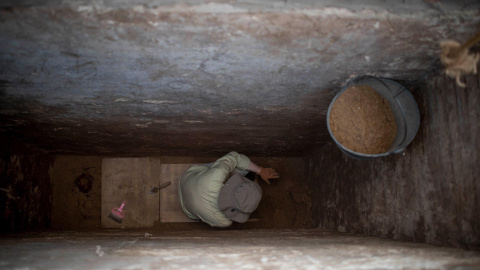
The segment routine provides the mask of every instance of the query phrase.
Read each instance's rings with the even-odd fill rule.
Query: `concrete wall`
[[[457,88],[453,80],[440,76],[433,78],[426,78],[427,86],[413,89],[421,112],[421,127],[413,143],[406,149],[405,153],[369,161],[360,161],[345,157],[333,143],[325,146],[306,160],[307,172],[314,196],[314,211],[319,226],[344,232],[349,232],[379,236],[389,238],[436,244],[444,244],[480,249],[480,186],[478,176],[480,146],[479,141],[479,129],[480,111],[478,107],[479,97],[479,78],[474,75],[467,77],[467,89]]]
[[[32,145],[11,137],[0,136],[0,232],[19,231],[34,229],[44,229],[49,227],[51,214],[51,199],[52,195],[51,180],[51,174],[54,158],[54,156],[36,148]]]

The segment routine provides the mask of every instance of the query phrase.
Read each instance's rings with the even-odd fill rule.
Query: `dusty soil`
[[[311,195],[305,176],[305,165],[303,159],[299,158],[281,158],[249,157],[256,165],[267,167],[272,167],[276,169],[280,175],[279,179],[271,180],[269,185],[259,178],[259,184],[262,189],[262,199],[258,207],[251,215],[249,221],[243,224],[234,222],[230,227],[222,229],[214,228],[205,223],[200,222],[190,223],[163,223],[159,222],[155,224],[155,228],[163,230],[192,230],[196,229],[207,230],[239,230],[262,229],[286,229],[313,228],[315,225],[313,221]],[[168,164],[183,163],[206,163],[214,161],[216,158],[211,159],[180,157],[174,159],[168,158],[162,158],[162,163]]]
[[[372,88],[368,86],[352,86],[343,92],[337,99],[332,107],[330,118],[330,127],[335,138],[345,147],[356,152],[368,154],[375,154],[387,152],[395,139],[397,128],[393,113],[387,100],[385,99]]]
[[[56,160],[52,178],[53,191],[52,198],[52,228],[62,230],[87,230],[100,228],[101,216],[101,178],[102,157],[82,156],[58,156]],[[314,227],[311,203],[311,195],[305,179],[305,170],[303,158],[276,158],[250,157],[253,162],[261,166],[274,168],[280,173],[280,179],[272,180],[270,186],[260,179],[259,183],[263,191],[263,198],[257,209],[251,216],[251,220],[243,224],[235,223],[226,230],[245,229],[281,229],[310,228]],[[154,227],[163,230],[192,230],[196,229],[205,230],[215,229],[204,223],[168,223],[156,222]],[[217,158],[171,157],[161,157],[161,162],[165,164],[184,164],[213,162]],[[169,186],[172,192],[177,192],[175,187]]]

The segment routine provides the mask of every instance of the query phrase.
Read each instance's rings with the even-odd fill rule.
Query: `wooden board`
[[[152,227],[155,221],[159,221],[159,193],[149,194],[151,188],[160,184],[160,172],[161,166],[160,159],[152,158],[106,158],[102,160],[102,203],[101,228],[119,228],[123,226],[127,228],[139,228]],[[122,223],[120,224],[107,217],[112,209],[120,207],[123,201],[127,202],[124,206],[125,216]]]
[[[161,164],[161,175],[162,183],[165,182],[170,181],[172,184],[168,187],[160,190],[160,221],[165,223],[168,222],[197,222],[192,220],[185,215],[182,209],[178,193],[178,182],[183,173],[193,164]]]

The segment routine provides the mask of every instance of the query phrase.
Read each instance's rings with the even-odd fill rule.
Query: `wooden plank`
[[[122,226],[129,228],[139,228],[152,227],[159,218],[159,193],[149,194],[150,188],[159,184],[159,174],[160,160],[152,158],[106,158],[102,160],[102,205],[101,228],[119,228]],[[111,209],[120,207],[123,201],[127,202],[124,206],[125,216],[122,223],[120,224],[108,218]]]
[[[192,220],[185,215],[182,209],[178,193],[178,182],[183,173],[193,164],[161,164],[161,179],[162,183],[170,181],[172,183],[170,186],[160,190],[160,221],[164,223],[171,222],[196,222]]]

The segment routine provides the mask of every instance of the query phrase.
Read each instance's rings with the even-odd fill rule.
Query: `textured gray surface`
[[[306,1],[296,3],[263,1],[255,3],[241,1],[236,3],[195,1],[178,4],[154,1],[137,2],[87,1],[43,1],[34,5],[4,3],[0,13],[0,132],[14,134],[53,152],[65,154],[129,156],[176,155],[217,156],[234,149],[256,156],[300,156],[330,141],[325,124],[326,109],[332,97],[351,76],[369,74],[410,81],[416,80],[437,67],[438,42],[446,38],[464,40],[474,33],[480,20],[478,4],[469,1],[432,3],[427,1],[409,1],[402,3],[391,1],[362,1],[358,4]]]
[[[360,161],[345,157],[333,143],[324,147],[315,154],[309,157],[306,162],[310,183],[317,199],[313,204],[320,227],[355,233],[373,235],[396,239],[458,246],[463,248],[480,249],[480,188],[478,178],[480,163],[479,121],[480,115],[478,104],[480,98],[479,83],[480,79],[478,75],[466,76],[467,88],[458,88],[453,80],[440,76],[428,79],[428,85],[424,88],[420,87],[414,91],[422,116],[420,129],[415,139],[403,154],[367,161]]]
[[[469,10],[479,7],[478,1],[472,0],[444,0],[440,1],[436,0],[405,0],[401,1],[395,0],[363,0],[359,1],[339,0],[299,0],[295,1],[275,0],[260,0],[256,1],[242,0],[231,1],[185,0],[178,1],[174,0],[84,0],[75,1],[61,0],[5,0],[0,3],[0,7],[15,7],[19,6],[28,7],[32,6],[53,7],[69,7],[88,6],[116,8],[129,8],[137,6],[142,6],[147,8],[183,6],[186,7],[219,4],[225,7],[234,7],[249,11],[277,11],[286,9],[335,7],[340,8],[344,8],[355,11],[365,9],[370,9],[378,11],[382,11],[386,10],[400,13],[423,12],[427,11],[436,13],[448,11],[452,9],[461,10]],[[221,9],[222,13],[230,9]]]
[[[445,248],[413,243],[406,243],[369,237],[363,237],[318,230],[309,230],[287,231],[282,230],[218,231],[188,231],[176,232],[154,231],[104,231],[88,232],[64,232],[18,235],[5,237],[0,240],[0,267],[7,269],[369,269],[480,269],[480,253],[452,248]]]

